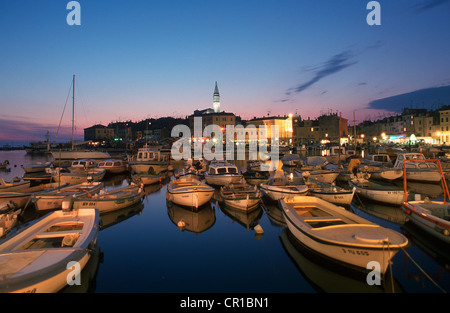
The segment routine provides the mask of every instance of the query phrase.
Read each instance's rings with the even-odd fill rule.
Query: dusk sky
[[[167,116],[182,117],[192,114],[194,110],[211,107],[214,85],[217,80],[221,98],[221,110],[234,113],[245,119],[267,115],[299,114],[303,118],[315,118],[324,113],[339,112],[353,123],[354,111],[357,123],[369,119],[373,120],[401,111],[403,107],[434,108],[441,104],[450,104],[450,9],[450,0],[397,0],[381,1],[381,25],[369,26],[365,18],[371,11],[366,8],[368,0],[155,0],[125,1],[79,0],[81,11],[81,25],[68,25],[66,18],[71,11],[66,9],[68,0],[0,0],[1,51],[0,100],[1,105],[0,128],[0,144],[43,140],[48,129],[53,142],[68,95],[73,75],[76,75],[76,125],[77,139],[83,139],[83,129],[98,123],[106,125],[112,121],[140,120]],[[71,123],[71,99],[69,94],[58,141],[69,139]],[[427,98],[398,97],[407,94],[417,96],[419,90],[430,91],[419,93]]]

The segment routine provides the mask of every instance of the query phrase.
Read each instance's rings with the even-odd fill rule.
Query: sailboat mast
[[[73,98],[72,115],[72,150],[74,150],[74,114],[75,96],[75,75],[73,75]]]

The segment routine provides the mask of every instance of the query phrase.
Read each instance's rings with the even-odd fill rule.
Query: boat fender
[[[255,226],[254,229],[256,233],[260,234],[264,233],[264,231],[260,224],[259,224]]]

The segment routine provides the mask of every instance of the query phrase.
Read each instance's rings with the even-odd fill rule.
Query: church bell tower
[[[220,111],[220,96],[218,88],[217,81],[215,84],[215,88],[213,96],[213,109],[215,113],[219,113]]]

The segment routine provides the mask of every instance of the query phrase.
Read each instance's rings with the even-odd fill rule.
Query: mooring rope
[[[446,293],[446,291],[442,288],[425,272],[414,260],[407,252],[402,246],[401,250],[402,249],[407,257],[411,259],[411,260],[419,269],[430,281],[444,293]]]

